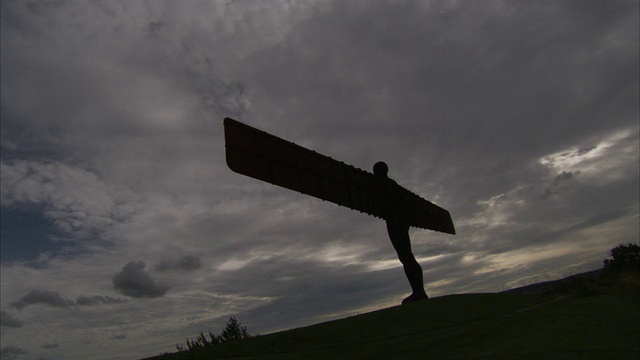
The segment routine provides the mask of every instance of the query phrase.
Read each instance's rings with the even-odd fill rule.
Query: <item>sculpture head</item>
[[[373,165],[373,173],[377,176],[379,176],[386,177],[388,172],[388,168],[387,164],[381,161],[378,162]]]

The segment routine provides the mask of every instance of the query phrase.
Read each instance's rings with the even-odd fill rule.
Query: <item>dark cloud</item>
[[[2,347],[0,350],[0,357],[3,359],[12,359],[17,355],[24,355],[29,353],[28,351],[24,349],[14,345],[7,345],[9,346]]]
[[[113,336],[113,339],[118,340],[123,340],[127,338],[127,336],[123,334],[120,334]]]
[[[161,21],[152,21],[148,23],[148,33],[150,37],[154,37],[159,36],[159,34],[162,30],[164,26],[163,22]]]
[[[579,174],[580,173],[579,171],[574,173],[575,172],[569,172],[563,171],[561,174],[556,177],[555,181],[558,182],[570,179]]]
[[[0,324],[1,326],[14,327],[22,327],[24,324],[24,322],[13,316],[5,311],[1,311],[0,314]]]
[[[114,275],[112,279],[115,289],[124,295],[136,298],[157,298],[165,295],[169,288],[167,286],[160,284],[148,273],[144,269],[146,265],[143,261],[130,261],[118,272]]]
[[[576,153],[577,156],[581,156],[586,154],[597,148],[597,146],[589,146],[587,147],[586,147],[579,149]]]
[[[127,301],[123,299],[114,298],[107,296],[96,295],[94,296],[79,296],[76,302],[79,305],[87,306],[96,305],[100,305],[119,304]]]
[[[621,218],[629,213],[629,209],[620,209],[608,212],[603,212],[588,218],[583,221],[579,223],[566,228],[559,232],[555,234],[556,236],[561,233],[569,233],[592,227]]]
[[[277,103],[284,114],[272,117],[285,130],[290,119],[296,119],[304,136],[313,139],[323,138],[327,149],[345,150],[353,160],[361,157],[354,152],[378,152],[388,158],[392,168],[405,168],[419,162],[422,166],[412,170],[426,179],[448,174],[471,173],[476,181],[472,189],[477,192],[497,174],[510,170],[563,143],[583,137],[595,128],[612,127],[611,123],[604,125],[603,119],[615,117],[618,126],[628,126],[631,106],[619,106],[626,112],[623,117],[600,113],[589,116],[567,116],[577,105],[590,107],[601,101],[610,106],[621,98],[584,98],[586,88],[596,91],[603,85],[610,87],[632,85],[628,72],[637,73],[637,67],[628,58],[620,68],[608,67],[616,55],[608,54],[607,59],[580,56],[585,53],[598,53],[604,44],[601,33],[591,31],[593,26],[561,5],[523,6],[499,2],[481,2],[462,6],[439,2],[428,5],[417,2],[390,3],[376,2],[364,7],[348,2],[337,2],[329,5],[284,40],[285,45],[264,49],[250,65],[253,90],[264,96],[255,100]],[[629,22],[620,8],[611,21]],[[381,144],[399,144],[394,151],[380,150]],[[453,177],[450,186],[466,187]],[[584,13],[599,14],[595,7],[588,7]],[[565,29],[567,19],[576,29]],[[362,135],[356,139],[351,137],[356,131]],[[573,84],[584,85],[578,92]]]
[[[544,200],[558,194],[563,191],[564,183],[572,179],[576,176],[580,174],[580,171],[570,172],[572,171],[564,171],[556,177],[551,185],[546,188],[544,193],[538,197],[539,199]]]
[[[12,303],[12,306],[20,310],[27,306],[35,304],[44,304],[54,307],[67,309],[77,305],[85,306],[98,305],[120,304],[126,302],[127,300],[98,295],[92,296],[79,296],[75,302],[69,299],[57,292],[46,290],[34,290],[22,297],[19,301]],[[13,321],[20,321],[12,317],[4,311],[2,313],[3,325],[12,326],[5,324],[5,319],[9,324]]]
[[[202,260],[198,256],[194,255],[188,255],[175,259],[165,259],[155,266],[155,270],[162,271],[178,270],[185,271],[192,271],[202,268]]]
[[[43,345],[43,348],[46,349],[55,349],[59,347],[59,344],[55,343],[50,343],[52,344],[47,344]]]
[[[67,309],[73,307],[75,303],[57,292],[46,290],[34,290],[26,294],[18,301],[11,304],[18,309],[22,309],[27,306],[37,304],[42,304],[47,305],[58,308],[62,308]]]

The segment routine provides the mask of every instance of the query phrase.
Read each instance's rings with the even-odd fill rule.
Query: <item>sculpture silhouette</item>
[[[383,162],[377,162],[373,168],[374,175],[383,183],[384,215],[386,222],[387,229],[391,242],[404,269],[404,271],[412,289],[412,294],[403,300],[401,304],[429,299],[423,287],[423,276],[422,269],[412,253],[409,232],[409,223],[407,213],[408,207],[403,204],[402,189],[394,180],[388,177],[388,166]]]
[[[422,269],[412,253],[408,229],[412,226],[451,234],[455,234],[455,229],[448,211],[428,201],[400,186],[387,176],[388,168],[384,162],[375,163],[373,174],[323,155],[229,118],[224,118],[226,161],[229,168],[235,172],[360,211],[386,220],[389,237],[403,267],[412,289],[412,294],[402,302],[404,303],[427,299],[423,286]]]

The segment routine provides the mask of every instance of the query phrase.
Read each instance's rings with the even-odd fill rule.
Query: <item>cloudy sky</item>
[[[233,173],[225,165],[222,119],[228,116],[368,171],[379,159],[389,163],[391,177],[405,187],[451,211],[458,234],[454,236],[416,229],[411,231],[414,253],[423,267],[427,293],[433,297],[457,293],[497,291],[595,269],[613,246],[639,240],[638,2],[634,0],[602,1],[147,1],[2,1],[1,6],[1,312],[2,359],[119,359],[157,355],[201,331],[220,331],[230,316],[236,316],[255,335],[396,305],[411,291],[387,237],[384,221]]]

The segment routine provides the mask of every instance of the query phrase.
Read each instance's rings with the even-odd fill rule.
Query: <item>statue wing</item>
[[[230,169],[241,174],[343,206],[384,219],[384,199],[382,195],[385,186],[373,174],[336,160],[229,118],[224,119],[226,162]],[[401,187],[403,202],[409,209],[409,222],[411,226],[448,233],[455,234],[454,226],[448,211]]]

